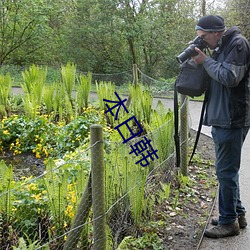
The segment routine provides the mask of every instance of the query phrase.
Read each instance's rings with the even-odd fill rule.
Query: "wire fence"
[[[74,154],[73,158],[68,156],[60,160],[48,159],[46,163],[41,167],[44,172],[37,176],[24,177],[16,180],[15,173],[11,166],[7,166],[3,160],[0,164],[0,211],[0,243],[1,249],[88,249],[125,249],[121,247],[126,244],[127,240],[145,233],[139,226],[141,222],[155,218],[155,205],[165,199],[166,191],[161,184],[170,184],[175,170],[175,157],[173,136],[174,132],[174,124],[173,113],[161,110],[158,120],[163,117],[162,121],[150,127],[144,129],[148,132],[125,143],[118,139],[116,130],[111,134],[114,138],[98,138],[88,147],[79,148]],[[156,155],[150,154],[141,161],[142,154],[131,153],[133,146],[140,145],[141,153],[144,145],[142,139],[151,143],[147,153],[152,153],[153,149],[157,151]],[[143,84],[152,86],[163,82],[157,81],[140,72]],[[101,183],[102,177],[93,182],[97,172],[102,173],[103,167],[103,184]],[[187,100],[186,98],[180,109],[186,108]],[[102,165],[93,174],[93,168],[100,164]],[[104,205],[104,212],[97,210]],[[98,75],[99,82],[105,79]],[[100,146],[99,151],[93,151]],[[170,87],[165,88],[172,92]],[[100,152],[104,152],[103,158]],[[183,140],[182,145],[187,142]],[[105,195],[103,204],[103,193]],[[146,162],[147,166],[142,165]]]

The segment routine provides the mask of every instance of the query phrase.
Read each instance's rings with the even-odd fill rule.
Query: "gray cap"
[[[202,30],[208,32],[218,32],[223,31],[225,30],[224,19],[221,17],[217,15],[209,15],[201,17],[197,24],[195,28],[195,30]]]

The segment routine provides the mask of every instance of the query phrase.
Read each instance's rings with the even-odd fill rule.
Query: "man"
[[[246,211],[241,202],[239,188],[239,174],[242,146],[249,129],[250,123],[250,79],[249,75],[250,53],[250,49],[248,41],[241,34],[240,30],[235,26],[225,31],[224,19],[219,16],[209,15],[201,18],[198,22],[195,28],[197,35],[204,39],[208,46],[213,52],[211,57],[206,56],[200,49],[194,48],[199,54],[192,58],[199,64],[203,64],[204,67],[211,79],[208,89],[208,99],[204,121],[204,125],[212,126],[212,136],[215,144],[216,160],[216,172],[219,183],[219,218],[212,220],[213,227],[205,231],[206,237],[218,238],[235,235],[239,235],[239,228],[245,228],[247,224],[245,216]]]

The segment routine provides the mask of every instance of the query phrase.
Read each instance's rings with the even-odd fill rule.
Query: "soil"
[[[20,177],[24,177],[22,176],[28,177],[32,175],[33,176],[38,176],[42,174],[45,170],[45,166],[43,162],[43,159],[40,159],[36,158],[34,154],[30,153],[24,153],[17,155],[14,156],[12,152],[8,152],[1,156],[0,155],[0,160],[4,160],[4,161],[6,165],[12,165],[14,174],[14,177],[16,181],[20,179]]]
[[[176,190],[179,190],[179,198],[177,207],[173,209],[173,202],[168,202],[157,208],[167,215],[167,227],[159,229],[159,235],[162,235],[164,246],[163,250],[193,250],[198,249],[202,241],[204,231],[214,206],[217,192],[217,181],[215,173],[214,162],[215,162],[214,145],[212,139],[205,135],[201,134],[197,148],[196,155],[193,164],[189,165],[188,175],[191,181],[184,188],[179,185],[181,184],[175,183]],[[191,137],[192,139],[190,145],[192,149],[193,143],[196,133],[191,130]],[[170,201],[175,199],[177,193],[173,193],[171,198]]]

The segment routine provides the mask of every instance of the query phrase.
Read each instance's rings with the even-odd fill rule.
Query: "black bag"
[[[196,96],[201,96],[205,91],[207,87],[207,82],[209,78],[207,73],[204,68],[203,65],[199,65],[191,58],[181,64],[180,69],[181,67],[180,73],[177,78],[175,83],[177,92],[186,95],[193,97]]]

